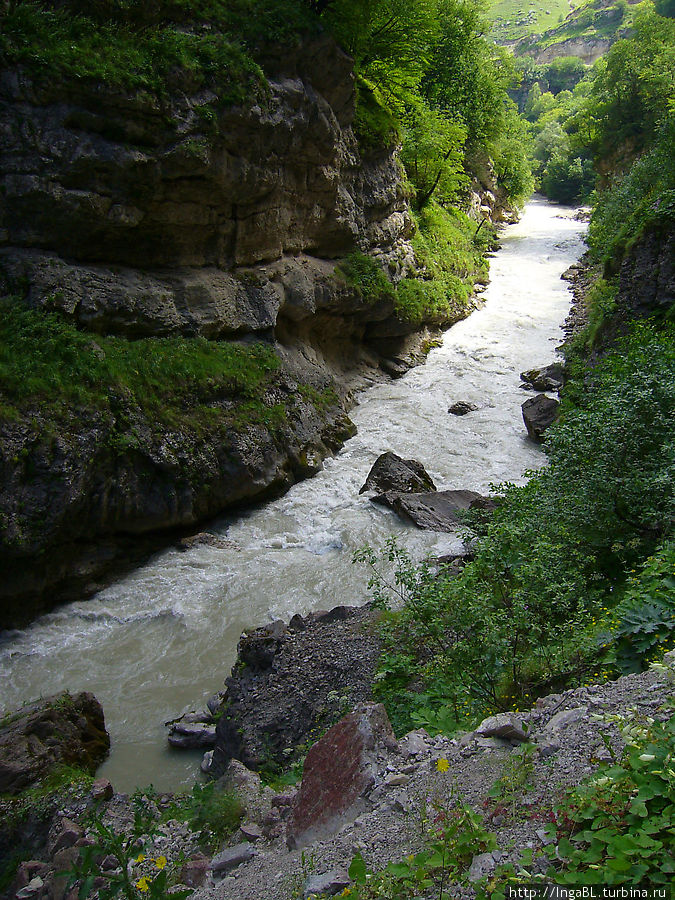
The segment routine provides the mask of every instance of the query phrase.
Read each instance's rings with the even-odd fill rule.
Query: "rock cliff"
[[[375,371],[385,356],[405,356],[421,328],[396,317],[392,292],[366,297],[340,273],[339,260],[357,249],[376,259],[394,282],[415,267],[409,239],[414,231],[395,147],[363,155],[352,129],[354,95],[351,62],[329,38],[317,38],[284,57],[265,60],[266,87],[249,106],[224,106],[213,92],[176,90],[161,99],[142,92],[126,92],[85,79],[37,79],[19,68],[0,73],[0,192],[0,293],[33,310],[50,311],[79,331],[93,333],[86,354],[105,359],[111,341],[203,340],[273,353],[277,364],[252,397],[237,389],[216,391],[208,382],[176,403],[161,423],[128,394],[101,383],[102,406],[73,403],[56,414],[47,394],[0,418],[0,628],[20,624],[59,601],[93,592],[105,578],[167,538],[157,533],[186,528],[233,505],[279,490],[320,468],[322,457],[338,448],[353,428],[345,416],[350,391],[366,371]],[[207,404],[207,420],[194,411]]]

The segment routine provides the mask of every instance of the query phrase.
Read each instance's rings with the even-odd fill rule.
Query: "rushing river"
[[[41,618],[25,631],[9,634],[0,648],[0,708],[15,708],[25,700],[67,689],[93,691],[103,704],[113,744],[111,756],[101,770],[120,791],[152,783],[159,789],[173,789],[193,781],[199,756],[168,750],[163,722],[220,690],[235,658],[238,638],[244,628],[311,610],[365,601],[367,574],[351,562],[354,551],[367,543],[376,546],[395,532],[414,557],[448,552],[460,543],[456,537],[419,531],[357,493],[375,459],[385,449],[422,461],[439,488],[468,489],[487,492],[491,483],[522,480],[524,471],[543,465],[544,455],[526,437],[519,407],[528,396],[519,386],[519,371],[552,361],[571,298],[559,275],[582,254],[582,227],[568,211],[535,198],[528,205],[520,223],[503,231],[503,248],[491,262],[491,281],[482,307],[446,333],[442,346],[432,351],[426,363],[397,381],[377,385],[363,392],[351,415],[359,431],[316,477],[295,486],[282,498],[209,527],[232,542],[227,548],[202,545],[185,552],[167,549],[129,576],[85,602],[71,604]],[[457,400],[473,401],[480,409],[460,418],[447,413],[448,407]]]

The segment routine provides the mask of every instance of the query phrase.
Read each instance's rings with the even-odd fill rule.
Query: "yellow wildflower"
[[[352,892],[350,887],[345,887],[341,893],[340,896],[345,897],[349,896]]]
[[[443,773],[448,771],[450,766],[448,760],[444,758],[439,758],[436,762],[436,768],[438,772]]]
[[[154,860],[156,867],[160,870],[164,869],[167,864],[167,859],[163,854]]]
[[[147,876],[143,876],[136,884],[136,888],[143,893],[148,892],[149,888],[149,882]]]
[[[136,858],[135,862],[136,861],[138,863],[143,862],[146,858],[146,856],[142,853],[140,853]]]

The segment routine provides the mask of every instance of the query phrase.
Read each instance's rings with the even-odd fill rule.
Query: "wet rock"
[[[398,358],[389,359],[385,358],[380,361],[380,368],[391,377],[395,379],[402,377],[411,367],[406,361]]]
[[[402,493],[395,491],[389,491],[371,498],[372,502],[388,506],[404,518],[410,520],[421,529],[451,533],[456,531],[458,526],[463,520],[462,513],[473,507],[474,503],[482,502],[488,499],[475,492],[466,490],[449,490],[424,493]]]
[[[478,409],[478,406],[467,401],[458,401],[448,408],[448,412],[453,415],[458,416],[463,416]]]
[[[562,386],[564,382],[564,363],[556,362],[541,368],[534,368],[520,374],[521,379],[525,385],[529,385],[534,390],[542,392],[559,390]]]
[[[311,895],[323,896],[334,896],[349,886],[350,880],[346,874],[337,870],[332,870],[324,874],[309,876],[305,882],[303,892],[304,900],[308,900]]]
[[[331,728],[310,750],[305,760],[301,785],[287,824],[287,843],[290,848],[297,848],[334,833],[366,808],[365,797],[374,786],[377,769],[377,751],[396,749],[396,741],[383,704],[363,704]]]
[[[475,731],[475,735],[486,738],[503,738],[509,740],[523,742],[528,741],[528,737],[522,726],[522,721],[518,718],[508,713],[500,713],[483,720]]]
[[[378,493],[393,491],[400,493],[414,493],[436,490],[434,483],[422,464],[415,460],[405,460],[389,450],[380,456],[373,465],[367,478],[359,493],[374,491]]]
[[[185,724],[179,723],[173,725],[167,739],[170,746],[179,749],[192,749],[213,748],[216,743],[216,725],[194,724]]]
[[[0,727],[0,793],[16,794],[38,781],[59,765],[76,766],[93,773],[109,750],[110,740],[106,731],[102,707],[92,693],[69,694],[65,693],[26,706],[13,715],[7,716]]]
[[[243,863],[248,861],[255,856],[255,851],[251,843],[243,842],[232,847],[227,848],[211,860],[210,869],[216,874],[223,874],[230,871]]]
[[[180,550],[186,552],[198,546],[208,546],[220,549],[240,549],[236,543],[209,532],[201,532],[197,534],[183,538],[178,542],[177,547]]]
[[[529,437],[539,443],[543,442],[544,431],[556,420],[559,406],[559,402],[543,394],[539,394],[522,404],[522,415]]]

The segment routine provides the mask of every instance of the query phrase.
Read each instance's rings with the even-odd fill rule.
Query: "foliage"
[[[648,227],[667,228],[675,219],[675,160],[671,149],[675,140],[675,117],[667,122],[657,136],[652,147],[634,163],[626,175],[617,179],[600,195],[589,227],[588,242],[593,256],[604,263],[612,263],[612,268],[616,269],[624,253]]]
[[[532,697],[599,674],[600,659],[615,638],[607,631],[612,609],[629,572],[670,535],[675,517],[675,447],[672,434],[672,410],[675,406],[675,335],[672,326],[638,325],[607,357],[583,375],[583,389],[567,394],[560,422],[548,432],[549,465],[532,475],[525,486],[501,485],[498,490],[502,501],[487,524],[473,523],[479,541],[474,558],[458,575],[414,565],[396,544],[387,543],[382,559],[367,549],[358,558],[372,569],[371,588],[381,605],[393,601],[399,609],[386,616],[377,691],[387,706],[397,731],[420,724],[447,731],[491,711],[531,704]]]
[[[217,847],[233,834],[239,826],[243,812],[243,806],[234,792],[222,789],[214,781],[203,785],[197,783],[193,786],[191,794],[175,798],[167,814],[172,818],[188,822],[192,831],[199,833],[201,841],[210,847]]]
[[[151,789],[146,792],[138,791],[132,796],[133,812],[133,825],[127,833],[120,833],[97,811],[92,814],[89,829],[93,836],[93,842],[81,848],[79,857],[69,872],[70,878],[65,892],[77,884],[79,898],[83,900],[91,894],[95,881],[102,878],[107,882],[96,891],[100,900],[109,900],[120,895],[130,900],[137,900],[144,896],[158,900],[167,897],[168,882],[174,866],[165,856],[149,857],[143,852],[150,843],[157,830],[157,817],[153,808],[155,792]],[[117,866],[113,869],[101,870],[100,860],[107,856],[114,856]],[[183,900],[191,894],[191,890],[171,890],[170,896],[176,900]]]
[[[675,543],[671,540],[660,546],[655,554],[647,559],[638,573],[630,578],[625,592],[614,612],[616,627],[616,658],[619,669],[624,674],[643,670],[652,659],[675,646]]]
[[[356,289],[361,297],[369,303],[384,298],[393,300],[395,295],[395,289],[376,260],[362,252],[356,251],[346,257],[339,265],[336,270],[336,276],[343,278],[348,285]]]
[[[597,278],[593,283],[586,296],[586,305],[588,317],[588,322],[586,326],[574,340],[577,345],[581,344],[585,353],[593,349],[603,331],[616,309],[616,301],[618,290],[618,284],[616,279]]]
[[[675,815],[675,715],[663,723],[651,721],[623,723],[623,730],[627,743],[621,759],[601,766],[594,776],[569,795],[557,812],[557,822],[571,823],[571,833],[566,837],[564,827],[558,827],[557,858],[562,861],[550,872],[560,884],[629,884],[672,885],[675,872],[675,833],[672,826]]]
[[[523,794],[530,784],[530,780],[534,770],[534,760],[535,744],[524,744],[512,751],[506,759],[502,773],[490,790],[488,796],[495,801],[495,808],[494,813],[507,813],[513,818],[520,806]]]
[[[430,109],[423,101],[416,101],[409,109],[404,118],[404,138],[402,152],[402,159],[409,177],[415,189],[415,203],[418,210],[424,208],[433,196],[440,203],[456,200],[458,190],[467,183],[463,168],[463,147],[466,136],[464,128],[436,110]]]
[[[492,849],[496,846],[494,835],[485,830],[480,817],[466,803],[458,802],[453,805],[433,801],[427,822],[428,834],[425,848],[416,854],[411,854],[402,861],[389,863],[383,872],[377,873],[369,870],[361,854],[357,853],[352,860],[349,870],[349,876],[354,883],[349,895],[355,900],[374,900],[379,897],[385,897],[389,900],[411,900],[433,888],[439,900],[449,896],[445,889],[450,885],[465,882],[466,872],[474,855]]]
[[[118,337],[91,336],[81,332],[56,313],[44,313],[26,308],[17,298],[6,298],[0,302],[0,418],[17,418],[26,407],[46,405],[52,417],[64,413],[76,405],[120,416],[123,406],[131,406],[164,423],[171,424],[174,416],[194,417],[200,412],[208,421],[224,397],[235,396],[246,402],[256,399],[279,367],[279,361],[272,348],[264,344],[244,344],[180,338],[147,338],[133,341]]]

